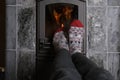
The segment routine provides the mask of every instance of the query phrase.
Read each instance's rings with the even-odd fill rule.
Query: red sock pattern
[[[77,52],[80,52],[81,53],[83,49],[83,43],[84,29],[82,23],[78,20],[74,20],[71,24],[71,26],[69,32],[69,45],[70,53],[73,54]]]
[[[62,30],[63,29],[58,29],[53,38],[53,44],[56,49],[64,49],[69,50],[67,39],[65,38],[64,33]]]

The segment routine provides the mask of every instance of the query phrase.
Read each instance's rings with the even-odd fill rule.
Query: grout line
[[[112,53],[116,54],[120,54],[120,52],[108,52],[108,54],[114,54]]]
[[[106,7],[106,5],[104,6],[98,6],[92,5],[94,6],[87,6],[90,7]]]
[[[89,7],[104,7],[108,6],[109,7],[120,7],[120,6],[110,6],[106,5],[106,6],[88,6]]]
[[[16,49],[7,49],[4,51],[16,51]]]
[[[106,0],[106,6],[108,6],[108,0]]]
[[[114,54],[112,53],[116,54],[120,53],[120,52],[94,52],[94,54],[105,54],[103,53],[110,54]]]
[[[12,6],[16,7],[16,5],[5,5],[8,6]]]
[[[30,52],[35,52],[35,50],[25,49],[17,49],[17,51],[21,51]]]
[[[85,29],[85,44],[84,42],[85,46],[85,53],[86,55],[88,50],[87,49],[87,24],[88,26],[87,19],[87,2],[85,5],[85,11],[86,9],[85,14],[85,26],[86,24]]]
[[[84,24],[85,22],[84,27],[84,47],[83,48],[84,52],[82,52],[86,54],[87,52],[87,34],[86,36],[87,32],[86,30],[87,26],[87,21],[86,23],[87,17],[86,16],[82,18],[84,18]],[[87,15],[87,6],[86,8],[87,3],[86,2],[83,8],[85,12],[85,15]]]
[[[116,54],[120,53],[120,52],[99,52],[95,51],[97,52],[94,51],[94,54],[106,54],[104,53],[109,54],[113,53]]]
[[[37,7],[35,5],[31,6],[20,4],[15,5],[18,7]]]
[[[17,8],[19,7],[16,6],[16,78],[15,76],[16,80],[17,80],[17,75],[18,63],[17,65],[18,59],[17,61],[18,58],[18,54],[19,56],[17,49],[17,37],[18,39],[17,32],[17,26],[18,28],[17,24],[18,26],[17,21]],[[16,5],[17,5],[17,0],[16,1]]]
[[[86,49],[86,51],[87,49],[86,54],[88,58],[88,0],[86,2],[86,11],[87,9],[86,14],[86,25],[87,23],[86,28],[86,35],[87,39],[86,37],[87,42]]]
[[[98,6],[92,5],[94,6],[87,6],[90,7],[106,7],[104,6]]]
[[[120,7],[120,6],[107,6],[110,7]]]
[[[108,29],[107,20],[106,23],[106,44],[107,54],[107,68],[109,71],[109,61],[108,63],[109,58],[108,57],[109,57],[108,52]],[[108,7],[107,6],[109,5],[106,5],[106,14],[105,15],[108,20],[108,15],[107,17],[108,13]]]
[[[95,52],[94,50],[94,54],[106,54],[104,53],[108,54],[112,54],[112,53],[116,54],[120,53],[120,52]]]

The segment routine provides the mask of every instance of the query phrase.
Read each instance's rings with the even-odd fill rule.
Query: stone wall
[[[36,4],[35,0],[6,0],[6,44],[7,42],[6,47],[6,80],[34,80],[35,74],[35,55],[36,35]]]
[[[6,66],[6,80],[33,80],[35,72],[35,57],[36,35],[36,3],[35,1],[37,0],[6,0]],[[115,80],[119,80],[120,78],[120,43],[120,38],[119,40],[120,34],[120,0],[86,0],[87,4],[87,30],[87,56],[92,60],[96,62],[99,66],[104,68],[108,70],[115,76]]]
[[[120,78],[120,22],[120,1],[118,0],[87,0],[87,22],[88,20],[87,32],[88,40],[87,38],[88,47],[87,56],[92,60],[98,64],[99,66],[104,68],[108,70],[112,73],[115,78],[115,80],[119,80]]]

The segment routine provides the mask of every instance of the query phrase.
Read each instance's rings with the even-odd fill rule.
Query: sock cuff
[[[71,26],[78,27],[84,27],[80,20],[73,20],[71,24]]]

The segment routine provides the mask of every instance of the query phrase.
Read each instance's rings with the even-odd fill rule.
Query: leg
[[[93,62],[83,55],[81,54],[82,50],[83,40],[84,31],[83,27],[84,28],[82,24],[81,26],[81,22],[79,20],[75,20],[71,23],[71,27],[69,31],[69,38],[70,44],[69,42],[70,48],[70,54],[71,52],[73,62],[76,67],[78,71],[82,76],[84,80],[114,80],[112,76],[109,72],[104,69],[100,68]]]
[[[68,51],[64,49],[60,49],[56,55],[54,62],[54,72],[51,78],[51,80],[81,80],[81,76],[80,75],[76,69],[73,63],[72,62],[71,56]]]
[[[93,62],[86,57],[80,53],[76,53],[72,55],[72,59],[78,71],[82,76],[84,80],[114,80],[113,76],[106,70],[102,68],[100,68]]]
[[[61,68],[73,68],[74,70],[75,67],[72,61],[71,56],[68,51],[64,49],[60,49],[56,55],[54,61],[54,62],[56,69]]]
[[[69,53],[69,49],[67,43],[66,45],[66,40],[62,32],[59,33],[58,31],[57,34],[54,35],[53,43],[55,47],[56,51],[57,52],[54,60],[54,65],[53,63],[54,67],[54,71],[53,74],[51,78],[51,80],[81,80],[81,76],[80,75],[76,69],[73,63],[72,62],[71,55]]]
[[[80,53],[76,53],[72,55],[72,58],[73,62],[75,65],[77,69],[81,75],[86,75],[91,69],[92,68],[96,68],[98,66],[90,60],[82,54]]]

